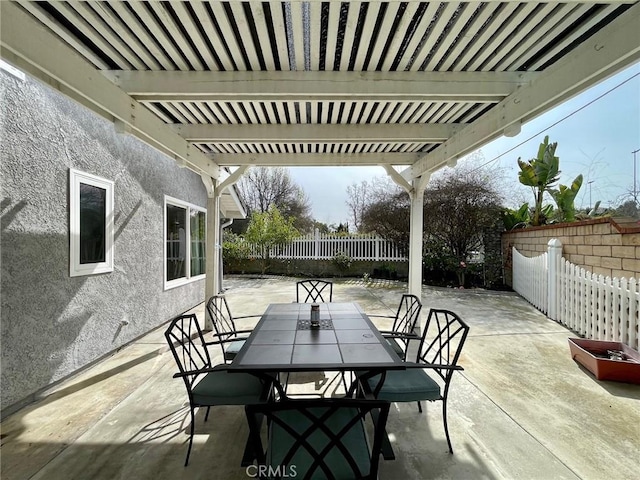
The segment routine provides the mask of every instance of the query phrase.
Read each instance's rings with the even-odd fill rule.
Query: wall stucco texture
[[[163,281],[163,238],[164,194],[206,208],[207,194],[199,176],[189,170],[179,168],[174,161],[133,137],[117,133],[112,123],[30,77],[21,80],[0,70],[1,248],[1,296],[2,386],[1,399],[3,413],[29,401],[37,392],[149,331],[204,300],[204,280],[165,291]],[[78,277],[69,277],[69,168],[74,168],[115,182],[115,207],[114,272]]]

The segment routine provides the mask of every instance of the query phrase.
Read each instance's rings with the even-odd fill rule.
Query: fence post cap
[[[560,248],[562,247],[562,243],[559,239],[555,238],[553,238],[548,241],[548,247]]]

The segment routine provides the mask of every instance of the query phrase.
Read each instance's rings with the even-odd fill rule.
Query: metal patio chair
[[[371,318],[394,318],[391,330],[387,331],[382,330],[380,331],[387,340],[396,353],[402,360],[406,360],[407,351],[411,340],[420,340],[420,336],[415,334],[414,330],[420,317],[422,306],[420,299],[416,296],[411,294],[403,294],[402,296],[395,316],[373,315],[367,315]]]
[[[296,285],[296,303],[323,303],[332,301],[332,293],[333,283],[329,281],[312,279],[308,280],[298,281]]]
[[[214,295],[207,300],[206,309],[212,321],[214,328],[214,333],[212,331],[213,341],[208,344],[219,344],[222,349],[225,362],[228,363],[233,360],[246,341],[246,339],[253,330],[237,330],[235,320],[249,318],[259,318],[261,315],[253,315],[234,317],[231,312],[226,299],[225,295]]]
[[[418,402],[418,409],[422,413],[421,401],[442,401],[442,411],[445,432],[450,453],[453,453],[447,422],[447,400],[454,371],[464,369],[457,364],[470,327],[454,313],[448,310],[432,309],[431,308],[420,343],[415,364],[407,364],[407,370],[388,370],[382,383],[379,375],[367,378],[366,374],[360,377],[360,382],[366,390],[372,392],[375,398],[392,402]]]
[[[185,461],[187,467],[192,447],[195,428],[195,409],[199,407],[207,407],[205,419],[207,422],[211,406],[220,405],[244,405],[267,402],[272,386],[249,373],[230,373],[224,369],[214,369],[203,334],[195,314],[184,314],[173,319],[165,332],[165,336],[178,367],[179,371],[173,377],[183,379],[188,395],[191,420],[189,444]]]
[[[260,405],[250,405],[246,407],[250,428],[250,436],[258,461],[258,466],[263,466],[266,471],[258,478],[281,478],[294,477],[302,479],[320,478],[325,479],[377,479],[378,466],[383,437],[390,404],[386,401],[343,398],[325,398],[323,399],[288,400]],[[373,428],[373,443],[368,440],[364,417],[373,411],[379,412]],[[263,449],[261,433],[261,419],[266,418],[267,432],[267,447]]]

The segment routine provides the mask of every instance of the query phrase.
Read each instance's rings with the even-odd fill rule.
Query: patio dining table
[[[311,324],[311,304],[293,303],[280,303],[270,304],[232,363],[226,366],[230,371],[245,372],[276,381],[276,387],[281,395],[286,395],[274,373],[333,371],[341,372],[364,371],[376,374],[395,369],[404,369],[406,365],[398,356],[370,319],[355,302],[333,302],[319,304],[318,326]],[[390,443],[386,442],[383,455],[386,460],[395,458]]]

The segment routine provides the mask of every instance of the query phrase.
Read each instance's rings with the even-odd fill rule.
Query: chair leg
[[[419,413],[422,413],[422,409],[420,401],[417,402]]]
[[[204,421],[206,422],[208,419],[209,414],[210,410],[210,407],[207,407],[207,408]]]
[[[189,459],[192,447],[195,427],[195,420],[194,407],[190,406],[191,425],[190,428],[190,436],[188,449],[184,466],[186,467],[188,464]]]
[[[447,408],[446,399],[444,399],[443,402],[443,414],[442,412],[443,417],[444,427],[447,441],[450,453],[453,454],[453,451],[448,428],[447,417]]]
[[[346,372],[341,372],[342,382],[343,385],[345,389],[345,395],[349,392],[349,388],[347,384],[345,376],[346,374]],[[350,380],[351,382],[351,377]],[[349,373],[351,373],[350,371]]]

